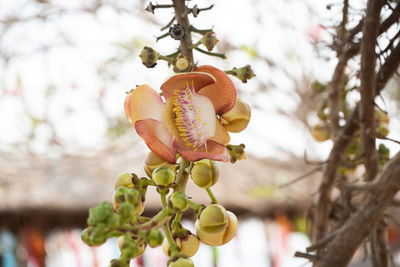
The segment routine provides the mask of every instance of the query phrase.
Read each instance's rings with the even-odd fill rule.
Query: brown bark
[[[325,250],[321,254],[317,263],[317,267],[338,266],[346,266],[351,259],[355,251],[366,237],[369,233],[374,224],[378,223],[382,217],[385,210],[391,203],[393,198],[400,188],[400,153],[397,153],[393,159],[386,164],[383,170],[377,177],[377,183],[375,187],[366,193],[361,205],[357,212],[353,214],[337,233],[335,237],[327,246]]]
[[[331,209],[330,197],[333,186],[341,160],[341,156],[350,143],[351,140],[354,133],[358,128],[359,104],[358,104],[346,121],[345,125],[334,139],[334,144],[329,156],[325,167],[319,192],[319,196],[314,217],[313,236],[313,241],[316,242],[324,237],[326,233],[327,222]],[[383,89],[389,79],[394,73],[399,65],[400,59],[400,47],[397,45],[385,62],[377,74],[376,91],[376,96]],[[360,43],[351,43],[349,39],[350,44],[343,52],[336,67],[334,76],[339,76],[348,60],[356,55],[360,49]],[[397,4],[391,15],[380,24],[379,31],[380,34],[384,32],[392,25],[397,22],[400,16],[400,4]],[[349,32],[356,34],[357,30],[364,24],[361,22]]]
[[[380,12],[384,2],[383,0],[369,0],[367,6],[366,15],[363,27],[363,36],[361,42],[361,64],[360,79],[361,83],[360,90],[361,99],[360,114],[361,138],[363,148],[364,162],[366,170],[366,180],[370,181],[374,179],[378,171],[378,155],[376,150],[375,133],[374,108],[374,103],[376,80],[375,74],[376,58],[375,48],[376,46],[378,32]]]

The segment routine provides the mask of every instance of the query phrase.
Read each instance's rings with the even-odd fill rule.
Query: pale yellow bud
[[[243,131],[248,125],[250,120],[251,114],[251,110],[249,105],[241,100],[239,97],[231,110],[221,116],[221,121],[223,126],[230,132],[238,133],[239,132]]]
[[[181,253],[185,254],[186,256],[191,257],[195,255],[199,248],[200,242],[199,244],[199,239],[195,236],[191,234],[189,235],[188,235],[184,238],[177,238],[174,240]],[[170,247],[167,239],[164,239],[162,246],[164,252],[166,256],[170,256],[168,254],[169,247]]]
[[[214,204],[207,206],[201,213],[199,219],[199,226],[201,230],[207,233],[219,233],[223,231],[224,231],[227,226],[228,222],[228,219],[226,211],[224,207],[218,204]]]
[[[144,169],[149,178],[152,178],[152,174],[153,172],[156,168],[164,166],[169,168],[173,171],[175,172],[176,166],[175,164],[171,164],[161,158],[154,153],[150,151],[146,156],[145,160],[144,161]]]
[[[204,159],[199,161],[194,165],[194,166],[191,171],[191,177],[195,184],[202,188],[208,188],[212,186],[218,181],[219,173],[219,169],[217,165],[214,161],[208,159]]]
[[[236,216],[231,212],[227,211],[228,222],[227,226],[222,232],[216,233],[209,233],[202,230],[199,224],[199,221],[196,221],[195,225],[196,233],[201,242],[202,242],[208,245],[214,246],[218,246],[223,245],[229,242],[236,234],[238,226],[238,221]]]
[[[175,261],[169,263],[168,266],[169,267],[194,267],[194,264],[192,260],[188,258],[180,258]]]

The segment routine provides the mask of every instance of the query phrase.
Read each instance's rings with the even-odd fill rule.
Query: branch
[[[387,207],[391,204],[393,198],[399,189],[400,177],[400,151],[385,166],[383,170],[377,177],[377,185],[370,191],[366,194],[358,211],[352,215],[346,223],[342,227],[333,240],[328,244],[327,248],[322,255],[320,255],[321,260],[319,261],[317,266],[321,267],[330,266],[346,266],[351,259],[355,251],[360,245],[362,241],[366,238],[374,224],[378,223]]]
[[[358,121],[360,104],[357,104],[353,111],[347,119],[344,126],[335,138],[333,147],[328,158],[328,160],[324,170],[323,177],[320,187],[319,194],[314,221],[313,238],[314,242],[324,237],[326,229],[326,221],[329,216],[331,207],[330,204],[330,194],[332,190],[341,161],[341,156],[350,143],[355,132],[358,128]],[[397,44],[376,75],[376,83],[375,96],[379,94],[396,71],[400,63],[400,44]],[[400,5],[398,5],[395,10],[398,10],[397,19],[400,15]],[[393,13],[386,21],[392,18]]]
[[[364,157],[364,163],[366,170],[366,180],[370,181],[374,179],[378,171],[378,155],[376,150],[375,133],[374,108],[375,110],[374,103],[376,79],[375,67],[376,63],[376,56],[375,49],[376,39],[378,35],[379,19],[380,12],[385,0],[369,0],[367,5],[366,18],[363,27],[363,36],[361,42],[361,61],[360,82],[361,80],[360,91],[361,99],[360,114],[361,138]]]
[[[191,33],[190,24],[188,18],[188,11],[189,11],[185,4],[185,0],[172,0],[174,8],[175,14],[175,18],[178,24],[179,24],[183,27],[185,31],[185,35],[180,41],[180,50],[182,54],[183,55],[190,58],[194,63],[192,50],[188,48],[192,45]]]

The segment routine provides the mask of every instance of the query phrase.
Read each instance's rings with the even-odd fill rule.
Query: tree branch
[[[400,151],[385,166],[382,172],[378,175],[377,179],[378,183],[373,189],[366,194],[358,211],[352,215],[348,221],[342,226],[342,230],[338,232],[334,239],[327,245],[327,249],[320,256],[320,260],[316,265],[320,267],[333,266],[346,266],[351,259],[355,251],[360,245],[362,241],[366,238],[372,226],[381,219],[386,209],[391,203],[393,198],[399,189],[400,177]]]
[[[338,168],[341,162],[341,156],[350,143],[355,132],[358,128],[358,121],[360,104],[357,104],[353,111],[347,119],[344,126],[335,138],[333,147],[328,158],[327,163],[324,169],[323,178],[320,187],[318,200],[314,219],[313,236],[313,241],[316,242],[325,236],[327,219],[331,209],[330,196],[336,177]],[[396,71],[400,63],[400,46],[398,43],[376,75],[377,82],[376,83],[375,96],[379,94],[386,84]],[[398,5],[395,10],[399,10],[397,17],[400,15],[400,5]],[[390,15],[386,21],[392,18]]]
[[[374,179],[378,171],[378,155],[376,149],[374,103],[376,79],[375,67],[376,65],[376,57],[375,48],[377,40],[380,12],[384,3],[384,0],[369,0],[367,5],[366,18],[363,27],[363,36],[361,42],[361,64],[360,79],[361,83],[360,88],[361,101],[360,112],[361,139],[362,143],[364,158],[364,163],[366,170],[366,180],[370,181]]]

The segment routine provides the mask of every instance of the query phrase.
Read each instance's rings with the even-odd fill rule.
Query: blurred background
[[[119,173],[129,171],[145,175],[142,164],[148,149],[135,132],[124,115],[123,106],[126,91],[146,82],[156,89],[172,72],[164,61],[151,70],[143,66],[138,55],[143,46],[151,46],[164,55],[173,51],[178,44],[168,37],[155,42],[160,30],[173,16],[172,10],[161,9],[152,14],[144,11],[149,1],[103,0],[0,0],[0,261],[4,267],[23,266],[108,266],[109,261],[119,255],[116,240],[110,240],[100,247],[90,248],[80,240],[81,230],[85,227],[89,208],[105,200],[111,201],[114,181]],[[332,142],[317,143],[308,131],[318,120],[316,111],[325,101],[328,92],[317,92],[315,82],[325,84],[330,80],[336,59],[331,47],[334,43],[335,27],[340,23],[342,2],[333,0],[275,1],[261,0],[239,1],[226,0],[212,1],[204,0],[193,3],[203,7],[215,4],[213,9],[190,19],[199,30],[213,28],[219,40],[217,51],[226,53],[227,61],[197,53],[194,57],[199,64],[210,64],[225,70],[250,64],[257,76],[245,84],[232,76],[240,97],[252,106],[252,117],[248,128],[240,134],[231,134],[232,144],[245,143],[248,159],[234,164],[220,164],[220,181],[212,188],[221,204],[238,215],[240,224],[237,236],[229,244],[213,249],[205,245],[194,258],[195,266],[310,266],[305,259],[293,258],[294,251],[303,251],[310,243],[307,233],[307,215],[319,185],[321,168],[313,163],[326,160]],[[389,83],[388,88],[379,100],[392,119],[389,124],[390,138],[400,138],[399,108],[399,77]],[[132,262],[130,266],[164,266],[167,259],[160,249],[147,249],[144,256]],[[358,24],[366,1],[350,1],[352,9],[350,25]],[[145,214],[152,215],[162,206],[155,192],[150,192],[145,207]],[[197,202],[208,203],[208,194],[189,183],[188,194]],[[398,226],[393,225],[390,232],[390,241],[394,249],[399,246]],[[353,261],[353,266],[370,266],[368,262],[363,262],[361,249]],[[385,141],[392,155],[399,150],[398,144]],[[354,73],[359,69],[355,60],[353,69],[349,66],[348,73]],[[400,265],[400,254],[395,254],[394,261]],[[159,0],[158,4],[169,4],[169,0]],[[187,228],[192,224],[188,215]],[[194,42],[201,37],[194,34]]]

